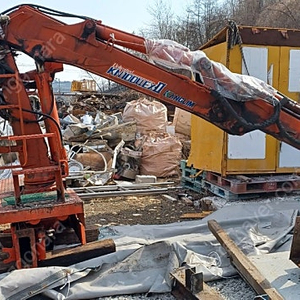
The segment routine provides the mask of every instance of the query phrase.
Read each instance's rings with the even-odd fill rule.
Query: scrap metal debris
[[[105,111],[109,115],[119,112],[122,112],[128,102],[135,99],[139,98],[139,94],[134,92],[129,91],[121,94],[86,94],[78,95],[75,100],[71,103],[70,107],[67,107],[69,112],[78,117],[82,117],[87,111],[91,113],[96,113],[99,111]],[[66,110],[65,106],[63,110],[61,107],[61,111]]]
[[[63,140],[68,154],[69,166],[69,175],[67,179],[67,186],[84,188],[91,187],[97,187],[106,185],[111,189],[113,185],[116,185],[118,180],[127,180],[141,186],[140,191],[144,191],[144,185],[157,183],[157,178],[167,178],[179,175],[179,165],[183,155],[186,156],[183,146],[190,137],[185,137],[180,139],[174,135],[175,127],[169,122],[168,110],[166,106],[155,100],[150,100],[143,97],[138,93],[131,91],[127,91],[120,94],[113,95],[92,93],[73,94],[69,97],[58,97],[57,103]],[[18,163],[18,157],[6,157],[4,153],[0,158],[1,165]],[[1,133],[10,130],[9,126],[4,119],[1,123]],[[11,177],[11,174],[1,172],[0,179]],[[167,187],[150,188],[166,193]],[[138,188],[134,190],[122,187],[124,194],[131,190],[134,194]],[[98,191],[88,192],[85,189],[84,194],[96,195]],[[35,99],[36,107],[39,101],[37,96]],[[115,192],[112,188],[111,192]]]
[[[69,154],[70,175],[67,183],[83,187],[94,186],[102,186],[108,184],[112,184],[114,180],[125,179],[135,181],[137,177],[143,184],[146,179],[138,176],[148,176],[147,180],[152,181],[152,177],[170,177],[179,175],[179,164],[182,157],[182,144],[178,137],[168,132],[168,123],[167,108],[159,102],[142,98],[135,99],[135,94],[128,93],[125,97],[100,95],[81,96],[70,104],[67,110],[61,105],[62,127],[63,138]]]

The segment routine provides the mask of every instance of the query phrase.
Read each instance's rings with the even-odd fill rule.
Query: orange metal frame
[[[10,122],[13,128],[15,135],[0,138],[7,141],[8,146],[1,146],[0,151],[5,154],[15,150],[19,153],[20,165],[1,167],[12,169],[15,202],[13,206],[0,207],[0,224],[11,224],[12,248],[2,248],[1,251],[6,253],[9,257],[3,262],[7,264],[15,262],[15,268],[32,267],[37,267],[38,261],[46,258],[46,230],[55,228],[57,223],[68,219],[78,236],[82,244],[86,243],[84,224],[83,202],[73,193],[69,194],[68,200],[65,199],[65,189],[62,178],[68,174],[68,168],[66,154],[60,138],[59,121],[53,96],[50,86],[51,79],[49,74],[49,70],[56,70],[57,66],[46,63],[48,70],[40,73],[30,72],[30,78],[35,80],[40,95],[42,111],[50,115],[51,119],[44,119],[47,133],[42,133],[35,116],[28,113],[30,106],[28,95],[18,73],[13,58],[9,56],[7,62],[10,67],[15,69],[15,74],[0,76],[7,81],[2,85],[3,92],[6,102],[1,108],[10,110],[13,118]],[[41,199],[31,207],[27,204],[24,208],[21,198],[22,194],[50,191],[55,189],[57,193],[56,201],[48,203]],[[24,185],[21,189],[19,182],[19,175],[24,175]],[[48,148],[44,140],[47,137],[51,156],[48,156]],[[14,142],[14,146],[10,145]]]
[[[38,265],[38,261],[46,258],[46,245],[45,240],[46,236],[45,232],[49,229],[55,229],[60,223],[70,219],[71,224],[81,243],[86,245],[85,227],[83,203],[81,199],[72,191],[68,191],[68,196],[65,202],[41,202],[37,205],[36,201],[31,207],[29,203],[24,207],[17,207],[14,205],[0,206],[0,224],[4,224],[11,223],[12,248],[2,248],[1,251],[8,254],[8,258],[3,262],[6,263],[15,262],[16,268],[31,267],[35,267]],[[30,249],[27,249],[27,253],[25,253],[20,244],[20,239],[25,238],[29,239]]]

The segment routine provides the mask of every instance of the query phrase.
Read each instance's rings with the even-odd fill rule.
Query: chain
[[[243,50],[242,45],[242,40],[237,24],[232,20],[230,20],[229,23],[229,31],[228,46],[228,50],[232,49],[234,47],[232,46],[238,45],[239,47],[242,59],[242,61],[244,64],[246,71],[247,75],[251,75],[250,74],[246,61]],[[227,65],[229,65],[229,51],[227,51]]]

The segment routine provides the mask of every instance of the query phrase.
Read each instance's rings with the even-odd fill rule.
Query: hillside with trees
[[[300,17],[299,0],[228,0],[224,1],[216,0],[193,0],[187,4],[188,2],[183,1],[183,9],[181,15],[174,15],[172,8],[172,3],[165,0],[156,0],[154,4],[148,9],[152,17],[152,22],[145,28],[141,30],[141,34],[147,38],[162,39],[169,39],[174,40],[194,50],[209,40],[224,27],[227,26],[229,20],[233,20],[240,25],[300,29]]]

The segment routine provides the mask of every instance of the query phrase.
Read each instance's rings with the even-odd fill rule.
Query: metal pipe
[[[119,191],[106,191],[91,193],[77,193],[78,196],[82,199],[88,199],[104,197],[117,196],[127,196],[141,194],[155,194],[160,193],[167,192],[171,189],[176,189],[176,187],[172,188],[169,188],[153,189],[135,190],[133,190],[127,191],[129,190]]]

